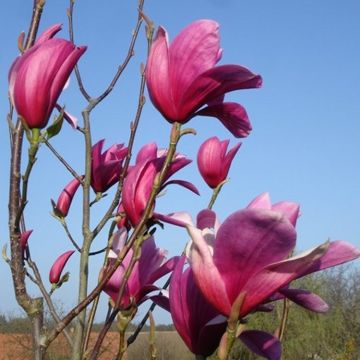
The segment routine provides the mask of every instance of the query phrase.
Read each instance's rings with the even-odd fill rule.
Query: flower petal
[[[228,314],[232,308],[226,291],[225,284],[213,260],[212,254],[206,241],[203,237],[202,231],[192,226],[188,226],[187,229],[193,241],[195,246],[192,246],[189,260],[193,271],[196,282],[201,291],[208,301],[220,312],[224,314]]]
[[[59,282],[62,271],[70,257],[70,256],[76,251],[72,250],[64,253],[57,258],[51,268],[49,274],[49,279],[50,283],[55,284]]]
[[[267,192],[265,192],[259,195],[248,204],[247,208],[250,209],[266,209],[270,210],[272,207],[269,193]]]
[[[241,290],[247,281],[255,274],[263,268],[272,263],[282,260],[288,256],[295,246],[296,236],[295,229],[286,218],[279,213],[274,211],[259,209],[244,209],[236,212],[228,217],[220,227],[216,237],[214,249],[214,262],[218,269],[226,286],[228,295],[231,302],[235,301]]]
[[[220,45],[219,28],[219,24],[211,20],[199,20],[192,23],[180,32],[172,42],[169,49],[170,63],[170,74],[174,103],[179,104],[182,98],[186,93],[193,80],[197,78],[200,74],[212,68],[217,62],[219,58]]]
[[[214,229],[217,221],[217,217],[215,212],[211,210],[207,209],[203,209],[205,210],[200,211],[197,216],[197,228],[201,230],[206,229],[204,228]]]
[[[299,204],[292,202],[287,201],[283,201],[273,205],[272,208],[273,211],[278,211],[284,214],[289,220],[293,225],[295,228],[298,217],[299,217],[300,212],[300,208]]]
[[[344,241],[339,240],[335,241],[331,241],[327,251],[317,262],[313,263],[311,267],[305,269],[298,277],[301,277],[306,275],[317,271],[326,269],[356,259],[360,257],[360,250],[356,248],[350,244]]]
[[[182,101],[182,118],[186,118],[199,108],[226,93],[236,90],[260,87],[262,82],[261,76],[253,73],[245,67],[238,65],[222,65],[210,69],[202,74],[196,79],[194,80]]]
[[[166,30],[160,26],[151,47],[146,67],[146,80],[150,98],[157,109],[162,113],[165,118],[177,118],[177,112],[174,104],[170,82],[169,65],[168,42],[168,36]]]
[[[240,333],[239,339],[253,352],[258,355],[270,360],[281,360],[281,346],[280,342],[277,338],[272,335],[262,331],[254,330],[247,330]]]
[[[300,289],[295,289],[286,288],[279,290],[279,292],[295,303],[309,310],[320,313],[324,313],[328,311],[329,307],[327,303],[319,296],[306,290]]]
[[[156,143],[151,143],[143,145],[137,154],[136,159],[136,164],[140,163],[144,161],[155,159],[157,158],[157,151],[158,149]]]
[[[52,81],[50,92],[50,99],[49,104],[48,111],[49,115],[55,105],[58,98],[63,89],[65,84],[69,77],[73,69],[82,55],[86,51],[87,47],[85,46],[81,46],[75,48],[67,57],[60,67]]]
[[[161,188],[165,188],[166,186],[174,184],[179,185],[189,190],[198,195],[201,195],[195,185],[190,182],[183,180],[171,180],[164,183]]]
[[[227,102],[223,103],[218,103],[214,105],[208,106],[196,112],[195,115],[215,117],[219,119],[224,126],[237,138],[242,138],[246,137],[251,133],[252,127],[246,111],[244,107],[237,103],[231,102]]]
[[[35,44],[38,45],[39,45],[50,39],[54,37],[56,33],[60,31],[62,28],[62,24],[58,23],[59,24],[55,24],[50,27],[43,32],[36,41]]]
[[[244,316],[252,310],[259,304],[265,301],[270,296],[291,282],[308,269],[312,268],[326,252],[330,244],[326,243],[297,256],[286,260],[271,264],[251,277],[242,289],[246,294],[245,300],[241,310],[241,315]]]

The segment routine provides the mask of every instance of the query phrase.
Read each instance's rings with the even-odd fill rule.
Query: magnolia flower
[[[219,26],[214,20],[197,20],[182,30],[169,46],[167,32],[161,26],[158,30],[151,48],[146,68],[146,80],[150,97],[154,105],[170,123],[176,122],[185,123],[197,115],[217,117],[229,131],[236,137],[246,137],[252,129],[245,109],[239,104],[232,102],[224,102],[224,94],[236,90],[261,87],[262,78],[241,65],[229,65],[215,66],[221,57],[222,51],[220,47]]]
[[[66,217],[70,208],[73,198],[81,182],[77,179],[75,178],[68,183],[62,191],[60,195],[54,208],[55,214],[61,217]]]
[[[353,260],[360,256],[360,251],[351,245],[343,241],[334,241],[325,243],[295,257],[288,257],[294,249],[296,241],[296,235],[294,224],[298,215],[298,206],[293,203],[285,202],[274,205],[269,208],[260,208],[255,205],[263,199],[254,202],[247,208],[230,215],[212,236],[208,234],[205,240],[201,230],[192,226],[187,226],[193,242],[189,252],[189,258],[196,282],[206,299],[223,315],[229,315],[232,305],[239,296],[245,294],[245,298],[238,316],[243,317],[263,303],[280,290],[287,287],[292,281],[308,274]]]
[[[128,148],[121,144],[117,144],[113,145],[108,149],[102,153],[102,149],[105,141],[104,139],[96,143],[92,148],[91,180],[91,186],[95,192],[100,193],[107,191],[109,188],[119,181],[120,176],[122,169],[122,163],[125,158],[127,154]]]
[[[285,297],[289,299],[293,302],[311,311],[322,313],[329,311],[329,307],[325,301],[315,294],[303,289],[295,289],[285,286],[270,298],[271,301],[282,299]],[[283,201],[272,205],[269,194],[267,193],[263,193],[256,197],[246,208],[252,209],[265,209],[279,211],[283,213],[295,227],[299,214],[299,206],[295,203]]]
[[[20,248],[23,255],[24,257],[25,250],[27,246],[28,240],[33,231],[34,230],[28,230],[23,232],[22,232],[20,236]]]
[[[217,137],[212,137],[207,140],[200,146],[197,157],[197,163],[201,175],[210,188],[215,188],[226,179],[233,159],[240,147],[241,143],[236,144],[227,154],[227,149],[229,144],[229,140],[220,141]]]
[[[56,24],[45,31],[39,38],[32,47],[14,61],[9,72],[9,92],[11,100],[14,105],[19,116],[23,118],[29,128],[44,128],[47,124],[53,109],[56,105],[57,100],[78,60],[86,50],[85,46],[77,47],[71,42],[64,39],[53,38],[57,32],[61,30],[61,24]]]
[[[51,268],[49,274],[49,279],[50,283],[55,284],[57,284],[60,280],[61,274],[66,264],[70,257],[74,252],[74,250],[71,250],[64,253],[57,258]]]
[[[219,344],[221,338],[226,329],[226,318],[220,315],[206,300],[195,284],[192,271],[189,267],[183,272],[185,258],[183,255],[172,273],[169,291],[169,296],[170,310],[174,325],[177,331],[185,343],[192,353],[206,357],[211,355],[215,351]]]
[[[161,170],[166,158],[167,150],[158,150],[156,144],[152,143],[144,146],[139,152],[136,159],[136,164],[130,170],[124,181],[122,197],[122,205],[125,211],[127,218],[134,227],[140,222],[143,212],[147,205],[153,186],[156,176]],[[176,154],[173,159],[161,186],[160,190],[171,184],[176,184],[184,187],[198,194],[198,191],[194,185],[186,181],[180,180],[168,180],[173,174],[191,162],[191,160],[187,159],[184,155]],[[166,219],[162,216],[162,220]]]
[[[165,262],[166,252],[156,247],[153,236],[144,242],[141,248],[141,255],[129,277],[122,297],[118,306],[123,310],[133,304],[139,305],[144,301],[148,299],[148,294],[153,291],[160,289],[154,283],[160,278],[172,270],[174,265],[174,259]],[[116,305],[119,290],[126,270],[129,266],[134,251],[130,249],[121,264],[114,273],[106,284],[103,289],[112,299]],[[117,232],[113,241],[112,250],[109,255],[109,264],[110,266],[124,245],[127,237],[127,231],[125,227]]]
[[[192,353],[206,357],[211,355],[217,348],[227,325],[226,318],[213,308],[202,294],[196,285],[194,280],[194,276],[191,268],[183,269],[185,259],[184,255],[177,264],[172,274],[169,292],[169,309],[176,329]],[[239,336],[239,339],[256,354],[272,360],[276,360],[280,359],[281,351],[281,346],[279,340],[270,334],[256,330],[243,330]]]

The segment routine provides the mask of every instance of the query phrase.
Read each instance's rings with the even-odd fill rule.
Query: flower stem
[[[208,205],[208,209],[211,210],[222,188],[224,184],[228,182],[228,179],[227,179],[223,181],[213,190],[213,192],[212,196]]]

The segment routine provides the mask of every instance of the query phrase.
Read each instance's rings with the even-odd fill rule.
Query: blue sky
[[[245,105],[253,125],[253,132],[243,143],[230,172],[230,180],[214,208],[222,219],[244,206],[257,195],[265,191],[270,192],[273,201],[292,200],[300,203],[302,215],[298,223],[298,249],[302,250],[330,239],[344,239],[360,247],[360,120],[360,47],[359,1],[353,0],[342,2],[331,0],[274,1],[258,0],[186,0],[175,2],[152,0],[145,3],[145,13],[158,25],[164,25],[172,38],[184,27],[196,19],[211,18],[220,22],[223,53],[222,64],[241,64],[262,75],[264,82],[262,89],[233,92],[226,97]],[[77,0],[75,8],[75,39],[77,44],[88,45],[88,50],[79,63],[85,85],[91,95],[96,96],[106,87],[125,55],[136,17],[136,1],[119,2],[113,1]],[[32,255],[37,262],[46,282],[49,268],[59,254],[71,248],[59,224],[51,217],[50,198],[56,198],[70,177],[44,146],[40,152],[30,183],[30,202],[26,209],[26,224],[35,231],[30,239]],[[15,0],[7,3],[0,15],[3,29],[0,35],[3,49],[0,59],[1,112],[3,120],[0,124],[0,186],[0,245],[7,243],[7,213],[9,145],[6,115],[8,110],[7,93],[7,72],[17,53],[16,43],[19,32],[27,29],[33,1]],[[113,93],[92,114],[93,142],[106,138],[106,146],[127,141],[129,126],[136,109],[140,63],[146,61],[145,40],[142,34],[129,67]],[[194,182],[201,191],[200,199],[182,189],[172,188],[158,202],[159,211],[189,210],[193,216],[206,205],[211,194],[197,172],[195,162],[177,176]],[[144,143],[155,141],[162,147],[167,146],[169,125],[147,100],[135,147],[136,151]],[[195,118],[190,125],[198,131],[197,137],[185,137],[178,149],[195,160],[198,147],[208,137],[216,135],[221,139],[231,139],[231,146],[237,142],[214,118]],[[83,166],[82,137],[64,125],[63,132],[52,143],[80,174]],[[65,23],[59,36],[67,37],[66,1],[49,1],[44,11],[41,30],[55,23]],[[167,227],[165,231],[158,231],[157,242],[172,255],[181,252],[187,239],[186,232]],[[0,312],[7,313],[16,311],[9,268],[0,261],[2,280]],[[77,257],[70,259],[71,281],[54,295],[67,308],[76,302]],[[72,77],[70,87],[62,94],[60,102],[79,118],[85,103],[77,91],[76,81]],[[81,198],[77,195],[69,216],[69,225],[76,238],[80,237]],[[91,259],[91,285],[95,283],[102,259]],[[109,201],[110,196],[96,206],[92,219],[94,225]],[[106,238],[105,234],[94,241],[94,249],[102,248]],[[169,321],[165,313],[160,313],[158,322]],[[105,299],[102,305],[101,315],[106,305]]]

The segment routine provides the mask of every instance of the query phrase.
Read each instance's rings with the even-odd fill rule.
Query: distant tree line
[[[322,297],[329,305],[331,310],[326,314],[317,314],[305,310],[290,302],[290,310],[283,340],[283,360],[360,360],[360,269],[356,267],[342,266],[297,281],[294,286],[312,291]],[[274,333],[279,326],[283,305],[282,301],[278,301],[272,313],[256,313],[248,317],[246,326],[250,329],[260,329]],[[0,333],[30,333],[30,323],[26,318],[2,315],[0,317]],[[246,350],[240,341],[233,350],[231,360],[253,360],[258,358],[253,354]],[[165,325],[161,324],[156,326],[157,331],[174,331],[173,324]],[[93,328],[96,332],[103,327],[100,322]],[[129,333],[135,330],[136,324],[129,326]],[[149,332],[149,327],[145,325],[142,331]],[[111,330],[116,331],[116,324]],[[166,349],[159,349],[160,352]]]

